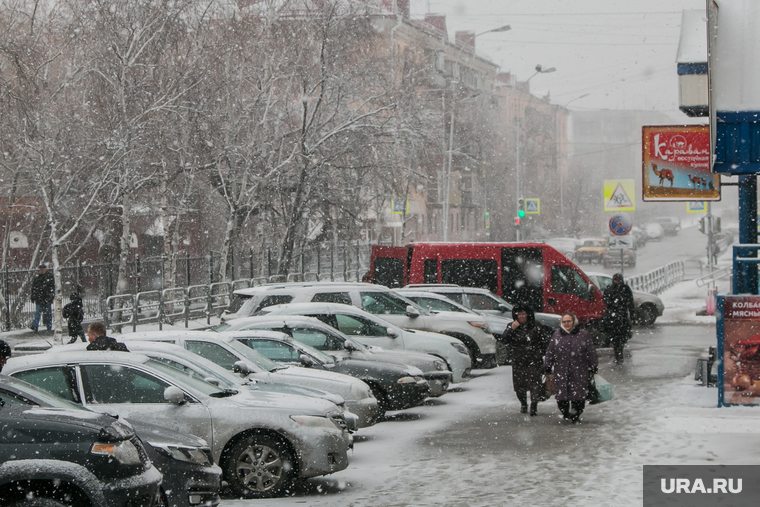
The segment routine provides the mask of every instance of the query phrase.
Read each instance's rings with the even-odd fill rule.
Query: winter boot
[[[33,326],[29,329],[31,329],[33,333],[38,333],[38,328],[34,326]]]
[[[521,404],[520,414],[521,413],[528,413],[527,394],[526,392],[516,392],[517,397]]]
[[[537,414],[537,408],[538,402],[534,401],[531,401],[530,408],[530,416],[536,416]]]

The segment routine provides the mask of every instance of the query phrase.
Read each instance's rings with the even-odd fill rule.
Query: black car
[[[7,507],[34,505],[83,507],[150,507],[158,505],[162,475],[152,464],[142,443],[131,427],[111,416],[80,410],[41,407],[7,391],[0,392],[0,467],[0,505]]]
[[[221,469],[213,464],[213,458],[209,447],[203,440],[191,435],[180,434],[155,425],[136,421],[126,421],[122,419],[120,423],[133,428],[143,443],[146,453],[155,467],[164,475],[158,505],[174,507],[189,507],[199,505],[206,507],[217,506],[220,502],[219,492],[221,485]],[[95,413],[57,397],[30,384],[8,376],[0,375],[0,402],[17,403],[28,405],[53,408],[73,413],[82,412],[91,415]]]
[[[387,410],[399,410],[419,405],[429,396],[430,390],[429,384],[422,376],[422,371],[415,367],[385,362],[335,358],[289,337],[281,338],[254,336],[247,336],[243,330],[230,333],[236,336],[237,340],[275,362],[302,366],[330,371],[358,378],[369,385],[383,412]]]

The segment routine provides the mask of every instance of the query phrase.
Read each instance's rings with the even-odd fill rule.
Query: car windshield
[[[393,294],[393,295],[383,292],[361,292],[360,294],[362,305],[362,309],[369,313],[377,315],[387,314],[398,315],[405,315],[407,312],[407,306],[411,306],[423,314],[427,314],[427,311],[409,299]]]
[[[586,240],[588,241],[584,241],[583,247],[601,247],[602,245],[601,241],[595,240]]]
[[[271,372],[283,367],[247,346],[235,340],[232,340],[227,343],[233,350],[260,367]]]
[[[54,408],[69,409],[84,410],[82,406],[75,403],[59,397],[34,385],[16,379],[11,385],[20,391],[24,395],[31,396],[37,398],[44,403],[49,405]]]
[[[438,311],[459,312],[470,313],[470,312],[454,303],[440,299],[422,296],[408,296],[408,298],[429,311]]]
[[[219,325],[208,329],[211,331],[218,332],[222,332],[230,328],[232,326],[229,324],[223,323]]]
[[[219,387],[197,378],[186,372],[173,367],[155,359],[151,358],[146,364],[152,368],[172,378],[182,385],[189,387],[209,396],[219,392]]]
[[[183,357],[183,363],[157,351],[142,351],[140,352],[156,360],[183,371],[189,374],[194,373],[202,378],[206,378],[210,377],[218,380],[223,387],[233,388],[241,383],[241,379],[223,368],[194,354],[187,354],[194,356],[193,358],[187,357]],[[199,360],[195,360],[196,356]]]

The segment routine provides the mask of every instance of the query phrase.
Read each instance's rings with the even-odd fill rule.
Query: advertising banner
[[[743,296],[723,295],[718,297],[717,306],[718,364],[719,405],[727,406],[736,405],[760,405],[760,296]]]
[[[644,201],[720,201],[720,176],[712,173],[710,167],[709,127],[705,125],[691,126],[642,126],[642,141],[643,157],[642,174],[643,178],[642,191]]]

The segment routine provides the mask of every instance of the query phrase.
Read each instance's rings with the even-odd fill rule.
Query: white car
[[[370,388],[363,381],[342,374],[304,368],[279,365],[239,342],[233,334],[198,331],[179,331],[160,331],[119,335],[118,340],[124,342],[128,348],[131,341],[158,341],[172,343],[186,349],[219,365],[228,370],[268,382],[281,383],[304,387],[310,387],[336,394],[345,399],[347,409],[359,417],[359,427],[367,427],[373,425],[380,415],[380,407]],[[283,336],[283,334],[265,331],[256,331],[263,336]]]
[[[293,315],[274,315],[243,318],[221,324],[212,330],[217,331],[241,331],[259,329],[282,332],[301,342],[340,359],[358,359],[368,361],[379,361],[413,366],[421,370],[430,387],[430,396],[435,397],[441,396],[446,392],[453,376],[443,360],[429,354],[407,350],[388,350],[374,346],[368,346],[345,335],[338,330],[312,317]]]
[[[571,260],[575,260],[575,253],[580,241],[574,238],[552,238],[544,240],[544,243],[553,247]]]
[[[654,324],[657,318],[663,314],[664,310],[664,305],[661,299],[656,295],[644,292],[633,290],[633,294],[636,313],[633,317],[634,322],[646,326],[650,326]],[[584,272],[602,293],[612,282],[612,277],[606,273]]]
[[[136,341],[129,341],[130,352],[137,352],[179,369],[192,376],[218,386],[223,389],[237,389],[249,394],[261,406],[266,406],[273,398],[282,401],[290,398],[292,406],[297,406],[301,398],[316,398],[331,402],[340,408],[346,421],[349,431],[353,432],[359,429],[359,421],[357,416],[346,409],[345,401],[341,396],[316,389],[298,386],[265,382],[251,378],[243,378],[202,357],[174,344],[166,342]],[[57,353],[61,351],[54,348],[50,349],[45,353]]]
[[[661,241],[665,235],[663,227],[658,223],[650,223],[645,226],[644,230],[649,240],[656,241]]]
[[[412,350],[427,353],[443,359],[451,372],[453,383],[462,382],[469,375],[471,367],[469,352],[462,342],[456,339],[442,334],[413,330],[404,330],[377,316],[368,313],[349,305],[333,303],[293,303],[267,307],[260,310],[259,315],[301,315],[314,317],[366,345],[378,346],[384,349],[395,349]]]
[[[434,332],[449,335],[462,341],[469,351],[474,367],[483,368],[495,367],[496,342],[488,327],[488,323],[481,316],[458,313],[441,313],[433,315],[384,286],[362,283],[347,283],[314,282],[310,283],[290,283],[259,286],[235,291],[232,309],[236,312],[224,314],[221,318],[223,322],[252,315],[263,308],[276,304],[311,302],[336,303],[351,305],[383,319],[402,328]]]
[[[188,433],[209,442],[215,460],[222,469],[224,479],[237,496],[249,498],[262,498],[283,494],[293,480],[328,474],[348,468],[348,451],[353,442],[338,407],[324,400],[304,398],[295,406],[290,405],[291,399],[273,400],[264,407],[258,405],[248,396],[235,390],[225,390],[141,354],[120,352],[72,351],[14,357],[8,361],[3,372],[32,384],[94,411],[155,424],[182,433]]]

